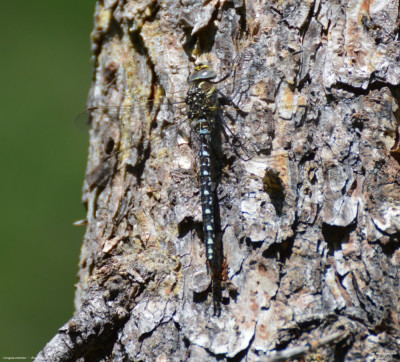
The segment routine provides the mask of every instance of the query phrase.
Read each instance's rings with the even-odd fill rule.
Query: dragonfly
[[[189,78],[189,90],[167,97],[156,92],[151,100],[131,99],[121,106],[91,107],[87,109],[88,119],[94,121],[91,132],[96,133],[99,120],[106,123],[103,150],[99,150],[104,156],[100,158],[100,162],[88,172],[86,179],[86,190],[102,189],[112,182],[114,175],[128,171],[135,173],[140,167],[142,156],[152,152],[156,155],[158,148],[168,144],[189,145],[198,154],[202,228],[202,239],[205,251],[207,270],[211,277],[214,294],[218,294],[218,285],[223,278],[221,237],[215,234],[221,234],[220,222],[215,220],[218,216],[218,194],[217,187],[226,168],[226,175],[237,166],[232,167],[235,159],[246,162],[253,159],[255,155],[269,152],[269,146],[264,146],[272,135],[270,131],[256,143],[244,136],[250,133],[244,128],[250,128],[252,132],[262,136],[265,130],[262,120],[250,118],[251,124],[243,122],[246,114],[253,111],[244,109],[236,103],[244,104],[244,96],[253,83],[259,78],[251,73],[231,75],[236,69],[219,78],[216,73],[207,64],[195,68],[194,72]],[[153,125],[145,122],[163,112],[163,108],[168,110],[172,108],[181,115],[177,122],[167,122],[160,127],[163,136],[153,137]],[[273,192],[276,207],[281,209],[280,203],[288,196],[283,189],[277,193],[275,188]],[[84,113],[78,120],[78,125],[86,122]],[[116,224],[124,217],[123,211],[116,217]],[[133,118],[141,121],[132,126],[131,122]],[[256,65],[256,74],[261,71],[260,65]],[[261,108],[257,117],[263,117]],[[220,136],[228,142],[220,142]],[[221,299],[217,295],[214,300]],[[183,164],[183,169],[189,168]],[[182,160],[181,165],[186,161]]]

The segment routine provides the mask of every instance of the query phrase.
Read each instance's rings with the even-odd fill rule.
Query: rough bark
[[[400,195],[397,103],[400,82],[399,1],[223,1],[107,1],[97,3],[92,43],[95,60],[95,72],[88,105],[129,107],[92,112],[88,170],[83,199],[88,209],[88,225],[81,253],[75,315],[44,348],[36,360],[191,360],[274,360],[303,357],[324,360],[390,360],[399,358],[399,278]],[[252,157],[240,157],[228,140],[232,135],[221,132],[216,189],[221,266],[220,295],[213,293],[211,276],[207,272],[201,225],[201,209],[197,174],[195,138],[189,145],[183,134],[190,134],[183,107],[178,105],[188,87],[188,77],[195,62],[208,62],[221,76],[235,70],[220,86],[226,96],[234,100],[221,113],[234,134],[240,135]],[[113,171],[111,177],[103,177],[104,171]]]

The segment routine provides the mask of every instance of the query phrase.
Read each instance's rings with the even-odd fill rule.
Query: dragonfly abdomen
[[[200,162],[200,175],[202,212],[204,238],[206,246],[206,253],[207,261],[210,262],[213,260],[214,252],[214,241],[215,237],[214,228],[214,218],[213,195],[211,183],[211,165],[209,147],[209,142],[203,134],[201,137],[200,156],[199,154]]]
[[[211,263],[214,257],[215,230],[214,219],[214,203],[212,187],[211,170],[210,136],[211,138],[210,122],[204,118],[197,121],[197,131],[200,137],[200,149],[199,153],[200,167],[200,185],[203,225],[203,231],[206,250],[206,256],[208,263]]]

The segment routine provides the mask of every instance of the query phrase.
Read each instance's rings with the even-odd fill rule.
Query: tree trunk
[[[37,360],[123,361],[182,360],[274,360],[296,358],[327,360],[391,360],[399,358],[400,167],[397,101],[400,81],[398,1],[247,1],[114,1],[98,2],[92,41],[96,67],[88,105],[92,107],[89,159],[83,199],[88,211],[87,230],[82,248],[76,298],[76,313],[38,355]],[[198,179],[198,143],[182,104],[195,63],[208,63],[219,75],[215,80],[220,91],[219,119],[223,124],[213,142],[213,157],[217,262],[207,270]]]

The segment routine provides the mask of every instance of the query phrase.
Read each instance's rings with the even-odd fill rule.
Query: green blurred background
[[[95,1],[70,0],[66,1],[2,1],[0,53],[1,85],[0,93],[1,115],[0,145],[1,149],[1,244],[0,347],[1,357],[35,356],[59,329],[73,314],[74,285],[77,281],[78,259],[84,228],[73,228],[72,222],[86,215],[80,200],[87,153],[87,136],[74,126],[74,117],[84,109],[90,84],[92,69],[89,36],[92,29]]]

